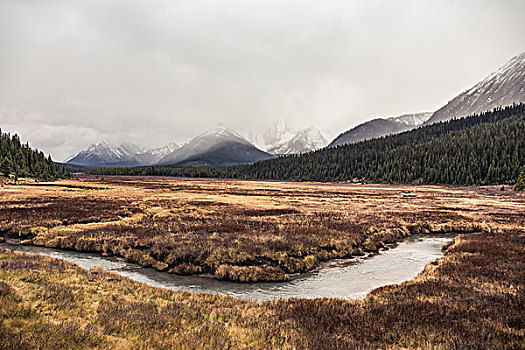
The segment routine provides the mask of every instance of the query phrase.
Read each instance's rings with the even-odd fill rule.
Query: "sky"
[[[377,117],[436,110],[459,93],[470,87],[525,49],[525,0],[434,0],[322,0],[149,0],[0,0],[0,126],[4,132],[18,133],[23,139],[60,162],[98,140],[139,143],[147,147],[157,147],[173,141],[181,143],[221,123],[238,131],[262,131],[280,118],[295,128],[314,126],[334,136],[362,122]]]

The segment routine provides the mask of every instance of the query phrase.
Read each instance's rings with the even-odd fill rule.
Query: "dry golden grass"
[[[50,258],[0,249],[0,349],[75,349],[100,348],[131,349],[447,349],[523,349],[525,339],[525,233],[461,234],[448,249],[443,258],[427,265],[426,270],[414,280],[399,285],[387,286],[371,292],[364,300],[351,302],[339,299],[291,299],[259,303],[221,296],[169,291],[147,286],[97,268],[86,271],[73,264]]]
[[[0,190],[0,233],[6,237],[28,239],[34,244],[121,256],[132,262],[179,274],[211,274],[217,278],[240,281],[285,280],[291,274],[309,271],[328,259],[349,257],[373,251],[413,233],[443,232],[512,231],[525,229],[525,195],[512,191],[499,191],[499,187],[459,188],[433,186],[332,184],[196,179],[107,177],[103,180],[92,177],[84,177],[77,180],[35,184],[5,185]]]

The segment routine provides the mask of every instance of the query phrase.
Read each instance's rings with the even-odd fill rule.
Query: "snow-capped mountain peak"
[[[173,152],[160,159],[158,164],[176,164],[213,166],[248,163],[259,160],[271,157],[270,155],[262,151],[236,132],[222,125],[215,127],[215,128],[201,134],[191,140]]]
[[[329,143],[320,131],[312,127],[304,129],[297,132],[291,139],[281,143],[272,148],[268,149],[268,152],[274,154],[300,154],[310,152],[324,147]]]
[[[135,155],[143,151],[142,147],[136,145],[131,143],[125,143],[115,146],[111,145],[107,140],[90,145],[87,149],[80,152],[75,156],[67,161],[67,163],[80,165],[95,166],[102,166],[122,163],[136,165]]]
[[[152,149],[148,152],[153,155],[161,157],[173,152],[174,151],[179,148],[178,144],[174,142],[172,142],[164,146]]]
[[[322,132],[312,127],[298,130],[290,127],[286,121],[278,119],[269,127],[262,132],[247,132],[248,139],[261,149],[273,154],[286,154],[303,153],[318,149],[326,146],[327,142]]]
[[[424,113],[419,113],[407,114],[395,117],[388,118],[388,120],[390,120],[398,122],[406,125],[413,126],[417,126],[421,125],[427,121],[431,116],[433,112],[422,112]]]
[[[491,74],[469,89],[460,94],[434,113],[431,118],[427,121],[427,124],[466,116],[472,114],[491,110],[497,107],[510,105],[517,103],[525,102],[525,52],[524,52],[512,58],[505,64],[495,72]]]
[[[113,146],[107,141],[100,141],[102,142],[95,143],[89,146],[86,150],[79,153],[80,154],[95,154],[105,158],[109,160],[115,160],[127,156],[132,156],[142,151],[142,147],[131,143],[123,143],[119,145]]]
[[[190,142],[194,142],[204,140],[214,139],[221,140],[235,140],[244,143],[251,143],[245,138],[238,133],[232,130],[221,124],[212,129],[208,131],[201,134],[190,141]]]

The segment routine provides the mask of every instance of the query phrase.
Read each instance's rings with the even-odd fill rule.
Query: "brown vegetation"
[[[525,229],[525,196],[514,191],[501,191],[495,187],[473,188],[456,188],[432,186],[402,186],[298,183],[251,181],[108,177],[103,180],[86,177],[77,180],[37,184],[7,185],[0,190],[0,234],[6,237],[29,239],[26,243],[120,256],[132,262],[179,274],[209,274],[217,278],[239,281],[286,280],[290,275],[311,270],[326,260],[350,257],[377,250],[412,233],[498,231]]]
[[[305,348],[332,349],[370,348],[433,349],[523,349],[525,345],[525,234],[508,233],[504,234],[472,234],[459,236],[447,251],[443,259],[428,264],[424,272],[414,280],[402,284],[383,287],[372,291],[365,300],[351,303],[342,300],[328,299],[305,300],[301,299],[276,301],[271,304],[280,311],[280,319],[300,323]]]
[[[415,280],[374,290],[363,300],[351,302],[339,299],[291,299],[259,303],[221,296],[169,291],[147,286],[95,267],[88,272],[73,264],[50,258],[0,249],[0,348],[5,349],[145,348],[272,349],[522,349],[525,341],[525,233],[507,232],[460,235],[448,247],[443,258],[429,264]]]

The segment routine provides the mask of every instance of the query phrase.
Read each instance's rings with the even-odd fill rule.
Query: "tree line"
[[[14,175],[15,179],[22,177],[32,177],[47,180],[59,178],[65,178],[70,175],[63,167],[53,162],[50,156],[46,157],[43,152],[31,148],[28,143],[22,144],[18,135],[7,133],[3,133],[0,128],[0,175],[7,176]]]
[[[114,175],[158,175],[192,177],[209,177],[251,179],[265,179],[307,181],[353,181],[383,183],[411,183],[469,185],[514,184],[525,162],[525,104],[519,104],[463,118],[441,122],[398,134],[331,148],[327,148],[301,155],[289,155],[258,162],[253,164],[233,166],[223,169],[173,167],[144,167],[109,169],[95,169],[90,173]]]

